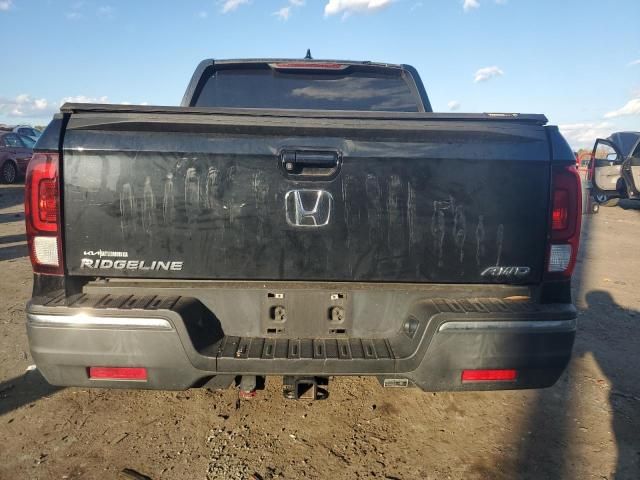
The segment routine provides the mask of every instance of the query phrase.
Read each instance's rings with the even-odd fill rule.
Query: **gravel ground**
[[[580,326],[572,365],[554,388],[538,391],[436,394],[412,390],[384,390],[371,378],[337,378],[330,383],[330,400],[312,403],[285,401],[281,394],[281,378],[269,378],[265,389],[256,399],[238,402],[236,390],[219,391],[151,392],[120,390],[59,389],[48,385],[36,371],[27,371],[32,362],[26,341],[24,306],[31,290],[31,275],[24,235],[21,186],[0,186],[0,290],[3,302],[0,311],[0,479],[132,478],[121,474],[126,467],[154,479],[330,478],[431,479],[640,479],[640,340],[640,256],[637,243],[640,231],[640,213],[631,202],[586,218],[575,291],[580,311]]]

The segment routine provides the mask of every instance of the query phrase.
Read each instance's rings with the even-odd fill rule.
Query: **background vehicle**
[[[581,177],[585,180],[591,181],[593,172],[592,157],[592,153],[581,153],[577,158],[576,165],[579,173]]]
[[[22,126],[17,126],[13,128],[14,133],[17,133],[24,136],[29,137],[34,141],[37,141],[40,136],[43,133],[39,130],[30,126],[24,125],[20,125]]]
[[[37,141],[30,137],[22,135],[18,135],[20,139],[27,148],[32,150],[34,148]]]
[[[600,199],[595,198],[593,194],[593,185],[592,181],[593,173],[593,166],[592,153],[583,153],[576,156],[576,166],[582,182],[582,201],[583,213],[597,213],[599,210],[600,202],[608,200],[600,195]]]
[[[592,156],[594,195],[599,202],[609,205],[617,204],[617,200],[610,200],[619,198],[638,198],[640,194],[637,187],[640,183],[640,132],[616,132],[606,139],[597,139],[594,146]]]
[[[14,183],[19,177],[24,175],[29,161],[32,155],[33,142],[27,139],[23,139],[19,134],[0,132],[0,180],[4,183]]]
[[[29,168],[26,191],[27,230],[34,273],[34,295],[27,308],[30,348],[40,371],[52,384],[138,388],[185,389],[193,386],[226,387],[240,376],[242,385],[255,383],[255,376],[282,375],[292,397],[330,375],[376,375],[384,386],[417,386],[425,390],[480,390],[545,387],[554,384],[570,358],[576,327],[576,311],[571,302],[570,281],[577,253],[580,225],[580,186],[572,150],[557,130],[542,115],[433,113],[420,78],[411,66],[363,62],[301,60],[207,60],[197,68],[180,107],[66,104],[44,132]]]

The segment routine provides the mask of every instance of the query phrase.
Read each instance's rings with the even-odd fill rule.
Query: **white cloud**
[[[329,0],[325,6],[324,11],[325,17],[342,13],[347,15],[352,13],[373,12],[387,7],[392,4],[395,0]]]
[[[53,114],[58,113],[61,106],[65,103],[110,103],[107,96],[99,96],[95,97],[83,95],[69,96],[64,97],[57,101],[50,101],[44,98],[35,98],[28,94],[21,94],[13,98],[0,97],[0,123],[38,123],[50,121]],[[147,105],[147,102],[136,102],[137,105]],[[126,105],[131,103],[123,101],[118,103]]]
[[[66,18],[70,20],[78,20],[84,18],[83,10],[85,5],[84,1],[80,0],[75,2],[71,6],[71,10],[65,14]]]
[[[99,17],[112,18],[114,17],[114,10],[111,6],[107,5],[104,5],[97,8],[97,14]]]
[[[463,0],[463,9],[466,13],[467,12],[473,9],[476,9],[480,7],[480,3],[479,0]],[[495,3],[499,5],[504,5],[508,3],[508,0],[494,0]]]
[[[456,100],[451,100],[453,101],[449,101],[447,105],[450,111],[454,111],[459,110],[461,105],[460,102]]]
[[[421,1],[417,1],[419,2],[414,3],[410,9],[410,11],[413,11],[419,8],[423,7],[423,2]]]
[[[614,129],[614,125],[609,122],[585,122],[583,123],[579,123],[559,125],[559,129],[571,146],[575,149],[592,146],[597,138],[605,138],[609,136]]]
[[[55,106],[50,106],[49,102],[43,98],[33,98],[29,95],[25,94],[21,94],[12,99],[0,97],[0,115],[11,117],[19,117],[36,116],[49,115],[55,110]]]
[[[223,14],[231,12],[237,9],[237,8],[250,2],[250,0],[225,0],[222,2],[222,6],[221,10]]]
[[[6,11],[12,8],[13,4],[13,0],[0,0],[0,11]]]
[[[640,59],[638,59],[633,61],[632,61],[627,64],[627,66],[631,66],[640,65]]]
[[[276,16],[283,21],[287,21],[290,17],[292,13],[293,8],[301,7],[305,5],[305,0],[289,0],[289,4],[281,8],[272,14]]]
[[[640,115],[640,97],[629,100],[623,107],[616,110],[609,112],[604,115],[604,118],[613,118],[623,116],[636,115]]]
[[[206,19],[208,16],[208,12],[204,11],[199,11],[197,15],[199,19]]]
[[[59,106],[65,103],[108,103],[108,96],[94,97],[90,97],[82,95],[78,95],[76,96],[71,96],[65,97],[59,102]]]
[[[493,78],[504,75],[503,70],[496,66],[491,66],[487,67],[481,68],[475,72],[474,79],[474,83],[484,82]]]
[[[289,19],[291,12],[291,7],[289,6],[284,6],[272,14],[276,16],[281,20],[286,21]]]
[[[463,0],[463,9],[465,12],[469,11],[473,9],[476,9],[480,7],[479,1],[477,0]]]

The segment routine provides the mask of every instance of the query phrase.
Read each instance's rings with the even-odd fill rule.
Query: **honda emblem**
[[[328,192],[324,190],[301,189],[288,191],[285,196],[285,207],[287,223],[292,226],[299,227],[320,227],[328,225],[330,220],[333,201],[332,195]]]

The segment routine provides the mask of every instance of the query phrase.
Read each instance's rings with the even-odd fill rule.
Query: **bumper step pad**
[[[389,343],[383,339],[287,339],[246,337],[248,338],[225,336],[219,350],[218,358],[259,359],[265,360],[274,359],[288,359],[292,360],[305,359],[332,359],[351,360],[355,359],[364,360],[390,359],[395,357]]]

